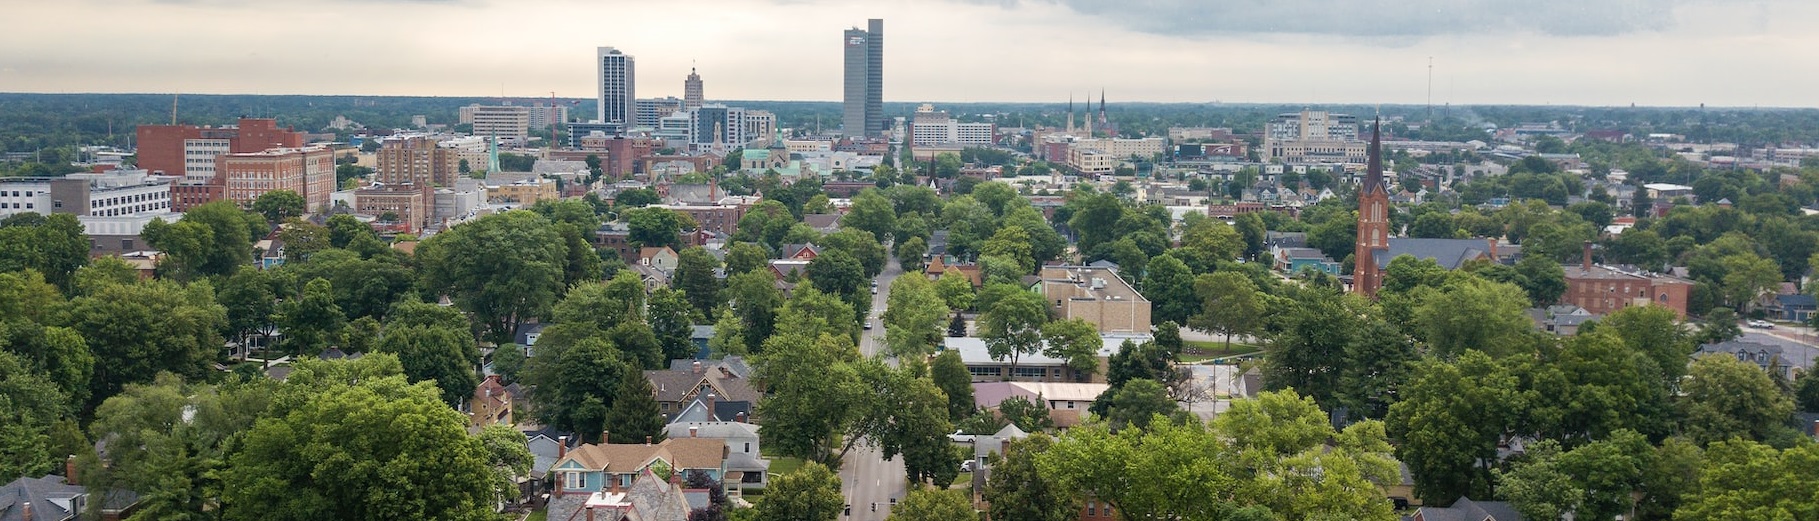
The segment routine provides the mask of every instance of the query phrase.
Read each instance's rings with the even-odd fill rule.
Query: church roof
[[[1381,153],[1380,126],[1380,120],[1373,123],[1372,137],[1368,150],[1368,169],[1360,189],[1360,193],[1382,193],[1387,194],[1387,190],[1383,176],[1383,167]]]

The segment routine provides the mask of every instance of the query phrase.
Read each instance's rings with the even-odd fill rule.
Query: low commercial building
[[[532,205],[541,200],[555,200],[558,196],[555,180],[537,178],[535,179],[523,179],[501,184],[491,184],[487,186],[488,197],[490,201],[515,203],[527,206]]]
[[[1151,304],[1147,299],[1119,277],[1116,271],[1110,268],[1082,266],[1054,266],[1042,268],[1040,275],[1040,290],[1046,301],[1050,302],[1055,315],[1062,319],[1080,318],[1092,323],[1103,333],[1147,334],[1151,328]]]
[[[993,382],[1006,381],[1041,382],[1105,383],[1106,361],[1126,340],[1138,344],[1152,340],[1151,335],[1146,334],[1100,334],[1102,345],[1096,354],[1099,366],[1091,374],[1068,367],[1065,359],[1050,357],[1039,352],[1018,357],[1014,365],[1010,358],[994,358],[990,353],[985,339],[977,337],[950,337],[944,339],[943,350],[952,350],[958,353],[971,374],[974,382]]]
[[[1587,243],[1582,263],[1572,266],[1563,266],[1567,288],[1561,298],[1561,302],[1579,306],[1596,315],[1605,315],[1629,306],[1655,304],[1674,310],[1682,319],[1686,315],[1688,301],[1693,284],[1687,280],[1666,275],[1627,270],[1592,263],[1590,243]]]
[[[83,216],[115,217],[147,212],[167,212],[172,210],[172,185],[177,177],[154,175],[145,170],[114,170],[100,173],[77,173],[59,177],[30,177],[0,178],[0,217],[27,212],[42,214],[62,213]]]

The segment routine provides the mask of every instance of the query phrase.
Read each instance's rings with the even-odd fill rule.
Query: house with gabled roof
[[[673,367],[667,370],[648,370],[643,373],[649,379],[661,411],[667,420],[674,420],[691,402],[704,401],[703,407],[717,416],[721,414],[735,415],[742,410],[748,413],[745,421],[750,421],[750,413],[760,397],[749,379],[749,371],[740,359],[730,357],[722,361],[704,360],[678,361],[678,366],[686,362],[686,368]]]
[[[649,487],[653,476],[659,481],[670,481],[679,492],[681,477],[689,472],[700,472],[715,480],[725,478],[727,448],[721,440],[698,438],[673,438],[656,443],[604,444],[586,444],[566,451],[550,469],[553,486],[549,506],[549,519],[579,519],[591,505],[595,520],[634,519],[639,520],[686,519],[687,508],[680,510],[681,518],[647,517],[649,513],[670,511],[668,507],[659,507],[668,501],[655,493],[639,494],[638,487]],[[641,498],[646,502],[645,517],[601,516],[601,512],[626,514],[629,510],[612,508],[608,505],[633,506]]]

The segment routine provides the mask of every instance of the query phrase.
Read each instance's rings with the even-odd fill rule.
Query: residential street
[[[842,518],[854,520],[882,520],[888,518],[891,498],[901,499],[906,489],[906,471],[901,459],[883,460],[879,449],[860,443],[847,454],[840,472],[843,491],[851,508],[851,515]],[[884,329],[880,319],[885,309],[890,286],[893,280],[904,272],[895,258],[891,257],[877,280],[877,294],[873,296],[871,312],[866,321],[873,329],[863,331],[859,347],[863,356],[877,355],[883,348]]]

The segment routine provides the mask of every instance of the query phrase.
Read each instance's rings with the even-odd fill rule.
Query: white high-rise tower
[[[619,123],[630,126],[635,120],[635,66],[633,56],[625,54],[612,47],[598,47],[596,65],[599,90],[597,120],[604,123]]]

